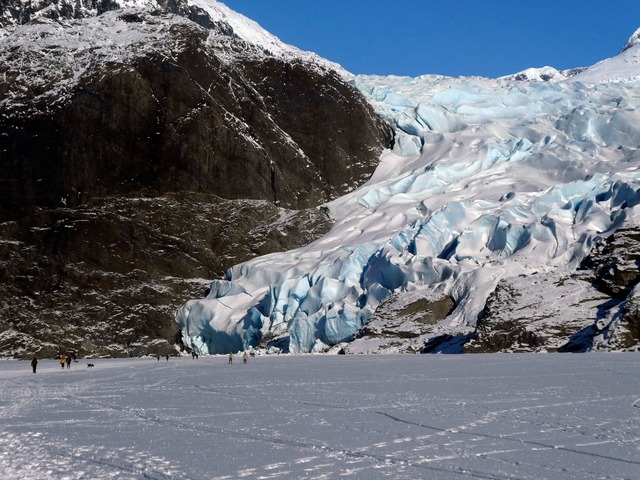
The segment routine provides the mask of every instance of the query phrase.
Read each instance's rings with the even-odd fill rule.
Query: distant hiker
[[[62,369],[66,368],[65,367],[66,360],[64,356],[63,355],[60,359],[60,364]]]
[[[228,364],[232,364],[233,362],[233,355],[234,354],[230,353],[228,355]]]
[[[245,351],[242,358],[243,358],[243,363],[247,364],[248,355],[246,351]]]
[[[67,356],[69,357],[66,357],[66,363],[67,369],[71,369],[70,368],[72,360],[71,356]]]
[[[161,355],[157,354],[157,361],[160,361],[160,356]]]
[[[166,357],[166,361],[169,361],[169,356],[167,353]]]
[[[31,362],[31,364],[33,371],[34,375],[36,373],[36,369],[37,367],[38,361],[36,357],[35,356]]]

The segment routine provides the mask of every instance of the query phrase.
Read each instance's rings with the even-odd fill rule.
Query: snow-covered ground
[[[55,360],[42,360],[35,376],[27,361],[0,362],[0,478],[5,480],[58,479],[322,479],[416,479],[640,479],[640,354],[603,353],[586,355],[511,354],[463,356],[419,355],[373,356],[257,356],[244,365],[238,357],[231,366],[223,356],[163,360],[147,359],[94,360],[95,368],[89,370],[83,360],[62,371]]]

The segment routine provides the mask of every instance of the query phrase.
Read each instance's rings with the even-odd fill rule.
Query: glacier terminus
[[[382,155],[376,172],[365,185],[323,206],[335,222],[330,233],[304,247],[257,258],[231,268],[223,279],[213,280],[206,298],[190,300],[176,313],[184,344],[205,355],[265,346],[294,353],[334,351],[371,352],[379,347],[377,341],[362,334],[364,327],[387,309],[410,304],[417,299],[450,302],[448,310],[409,342],[418,348],[437,337],[447,338],[456,352],[478,327],[488,299],[502,280],[541,275],[558,278],[576,271],[597,242],[603,241],[619,230],[639,226],[640,174],[637,161],[640,142],[640,47],[635,34],[619,55],[588,68],[545,75],[517,75],[496,79],[447,77],[426,75],[419,78],[341,75],[360,91],[394,130],[394,144]],[[566,332],[538,350],[560,350],[575,332]],[[573,312],[568,307],[559,318],[547,320],[560,326]],[[549,297],[546,301],[562,307],[563,299]],[[610,325],[616,314],[610,311],[608,321]],[[594,315],[588,322],[604,321]]]

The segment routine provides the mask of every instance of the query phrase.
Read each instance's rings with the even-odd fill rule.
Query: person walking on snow
[[[247,364],[248,355],[246,351],[245,351],[242,358],[243,358],[243,363]]]
[[[67,369],[70,369],[72,359],[71,356],[67,356],[69,357],[66,357],[66,363]]]
[[[63,355],[60,359],[60,364],[62,369],[64,369],[66,361],[65,357]]]
[[[228,364],[232,364],[233,362],[233,354],[231,353],[229,353],[228,358]]]
[[[33,371],[34,375],[36,373],[36,369],[37,367],[38,361],[36,357],[35,356],[31,362],[31,364]]]

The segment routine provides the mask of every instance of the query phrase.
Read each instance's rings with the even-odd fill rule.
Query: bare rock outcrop
[[[273,56],[238,38],[230,26],[183,2],[166,2],[150,9],[121,10],[116,4],[86,3],[82,9],[69,8],[64,1],[43,3],[42,9],[27,12],[11,1],[0,4],[5,34],[0,43],[0,356],[56,355],[74,350],[83,355],[128,356],[176,351],[177,327],[172,316],[184,299],[203,295],[208,280],[222,276],[226,269],[253,256],[301,246],[327,231],[332,222],[318,206],[362,184],[374,170],[381,151],[389,144],[391,133],[358,92],[325,66]]]
[[[638,293],[640,252],[640,232],[630,227],[619,230],[597,243],[574,274],[561,276],[544,274],[505,279],[500,282],[487,301],[476,331],[464,345],[465,352],[503,352],[524,351],[577,352],[597,350],[640,350],[640,330]],[[570,317],[564,314],[571,311]]]

